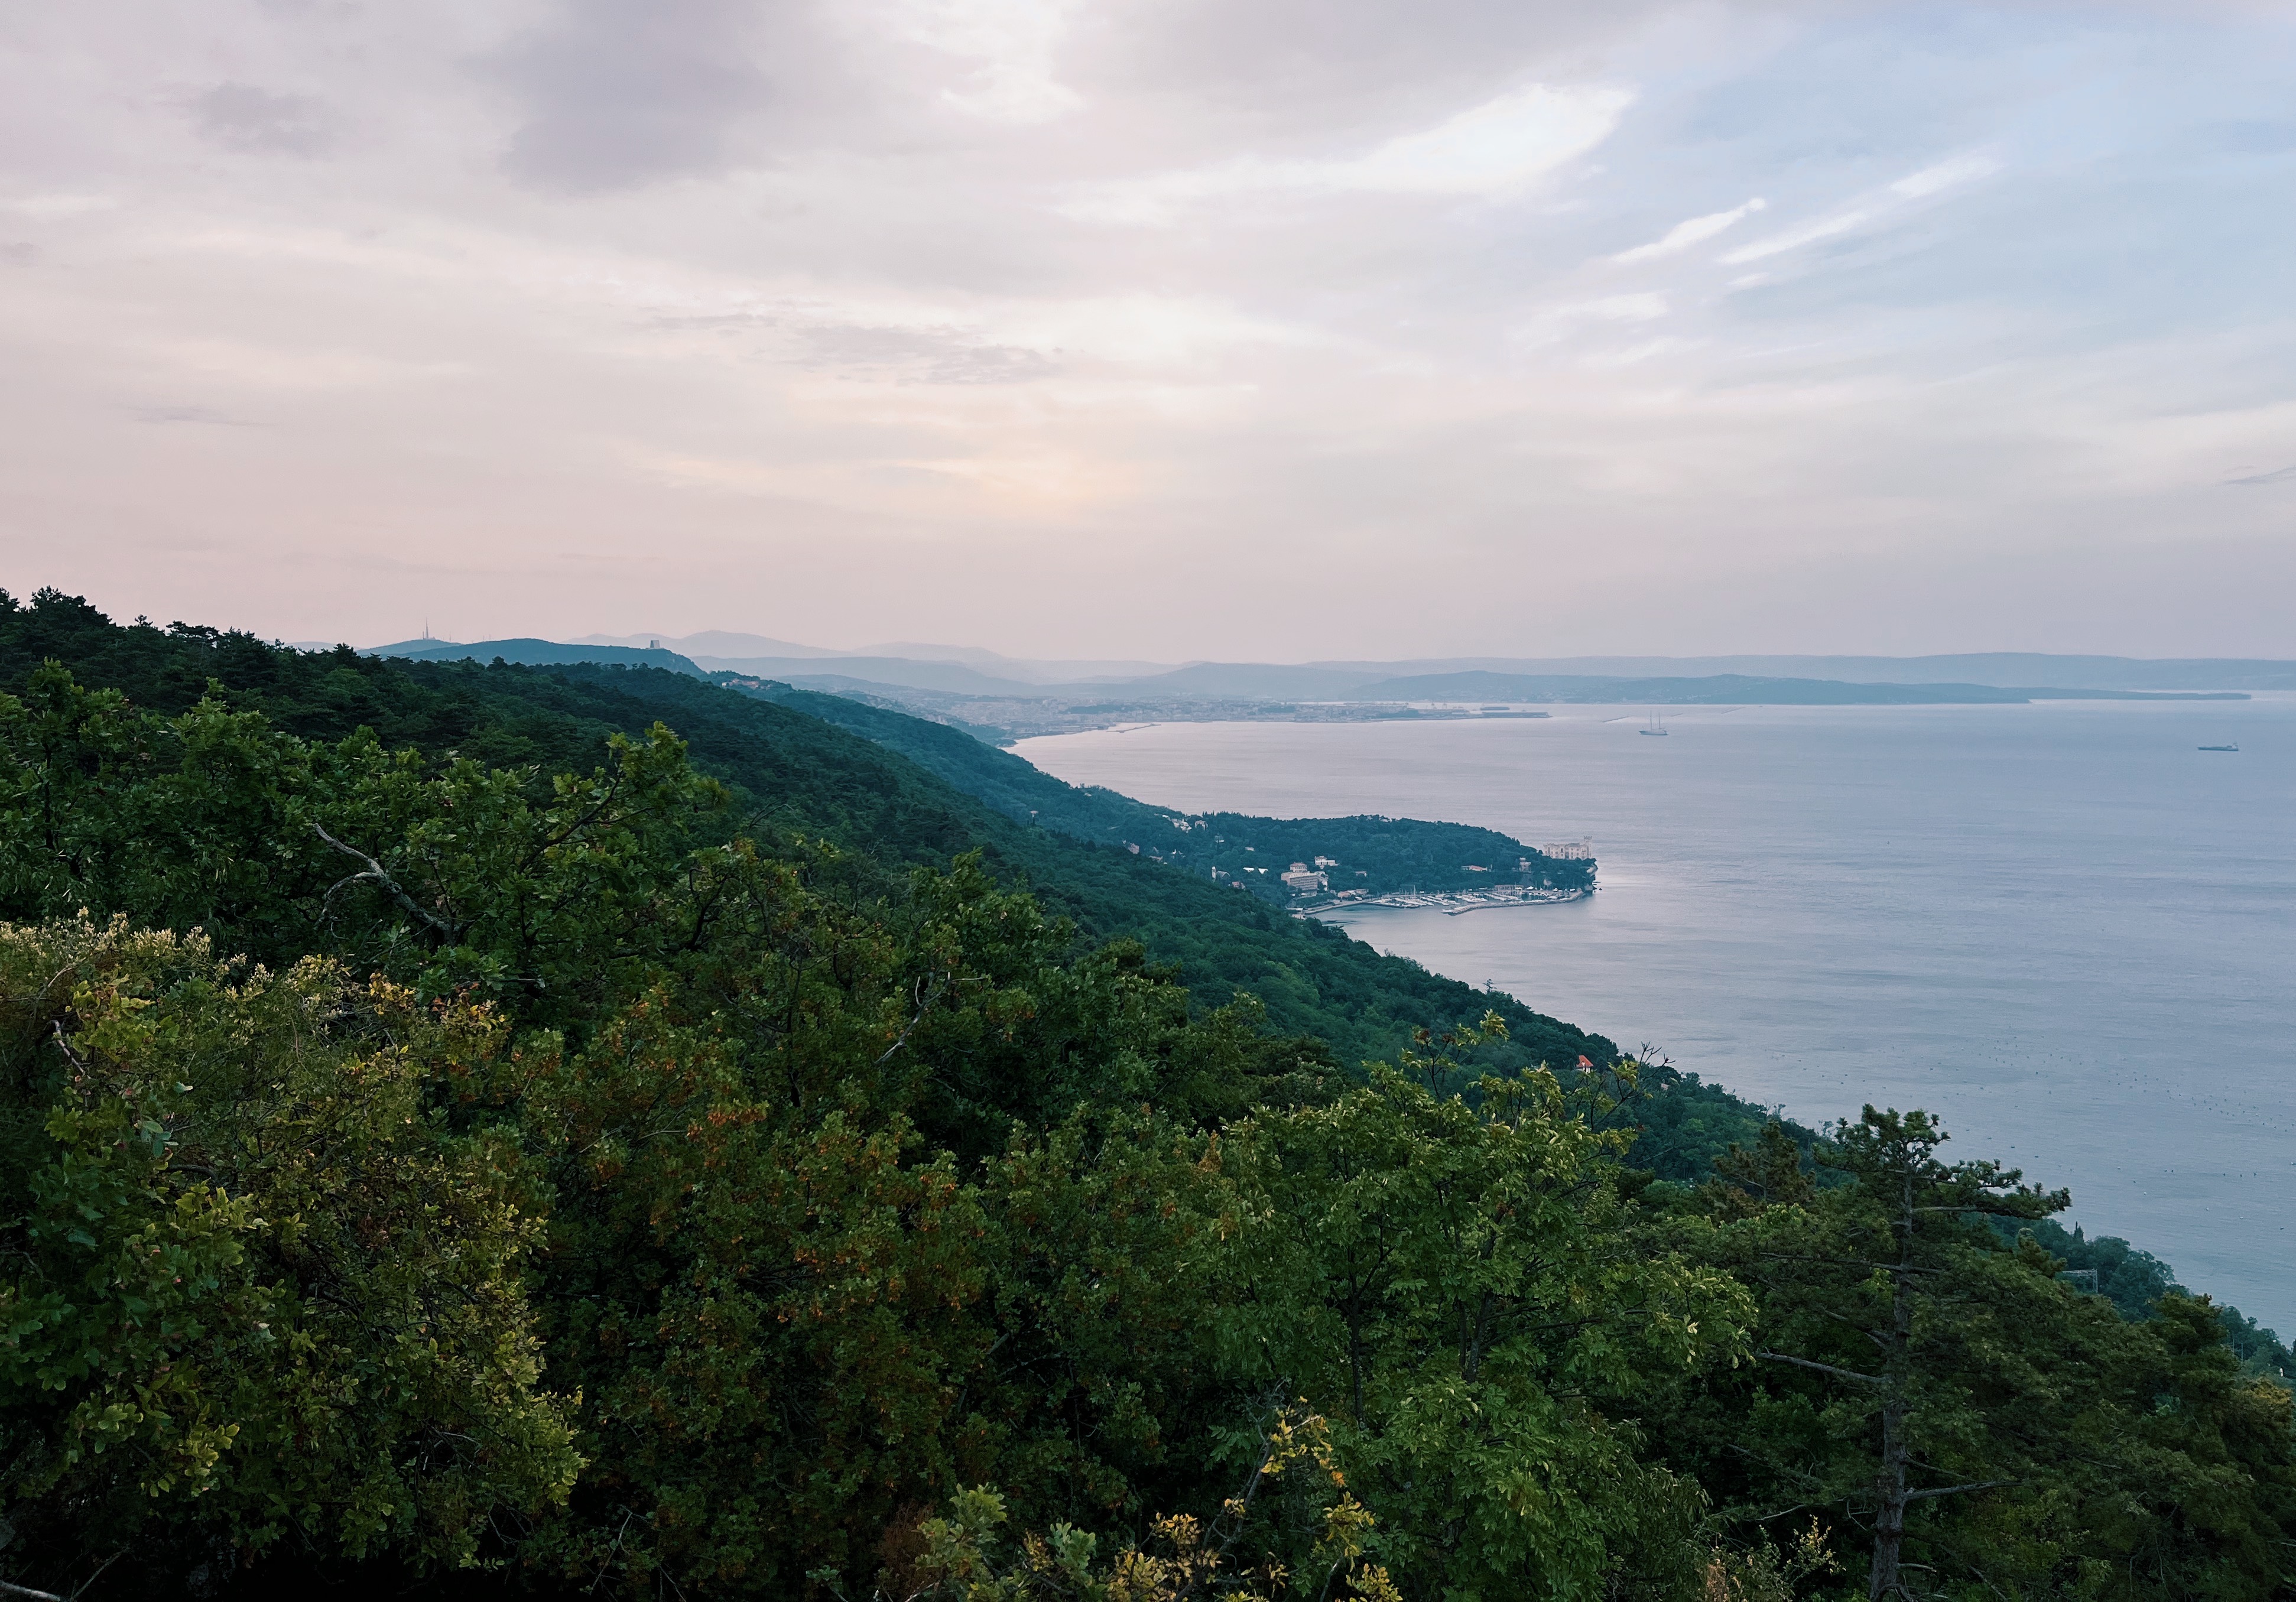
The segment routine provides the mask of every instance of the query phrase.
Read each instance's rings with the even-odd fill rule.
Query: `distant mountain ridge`
[[[1481,658],[1294,663],[1199,662],[1174,667],[1146,662],[1027,660],[972,647],[896,642],[857,651],[836,650],[745,633],[719,631],[683,636],[596,636],[568,642],[524,638],[463,644],[425,639],[373,648],[367,653],[437,661],[469,657],[538,666],[578,662],[647,663],[693,675],[720,672],[786,682],[806,680],[835,691],[873,688],[1001,699],[1061,698],[1335,702],[1464,699],[1592,700],[1718,699],[1744,702],[1784,697],[1789,704],[1931,703],[2056,699],[2072,691],[2103,696],[2296,691],[2296,660],[2243,658],[2145,658],[2010,652],[1906,657],[1801,656]],[[1902,687],[1913,694],[1818,692],[1818,685]]]
[[[1756,655],[1677,658],[1652,657],[1574,658],[1527,661],[1483,660],[1390,665],[1428,672],[1483,669],[1573,676],[1690,677],[1735,674],[1757,678],[1821,679],[1852,682],[1971,684],[2008,688],[2152,690],[2296,690],[2296,660],[2240,658],[2145,658],[2110,656],[1998,652],[1910,657]],[[1319,665],[1359,669],[1362,664]]]
[[[518,638],[480,642],[468,644],[422,639],[365,649],[360,654],[422,661],[473,660],[483,664],[497,658],[514,665],[540,666],[591,664],[660,667],[699,679],[707,675],[702,668],[685,656],[663,649],[575,644],[530,638]]]
[[[1519,658],[1480,658],[1381,662],[1328,661],[1300,664],[1199,663],[1125,683],[1135,693],[1158,688],[1193,695],[1345,699],[1382,699],[1397,682],[1481,673],[1540,679],[1685,680],[1731,677],[1748,682],[1785,681],[2024,689],[2160,691],[2296,690],[2296,659],[2161,659],[2013,653],[1907,658],[1775,656]]]
[[[1034,698],[1063,690],[1100,691],[1109,685],[1050,685],[994,676],[961,662],[876,657],[804,658],[726,658],[703,656],[694,658],[704,670],[785,681],[800,678],[941,691],[974,696]]]
[[[765,636],[723,631],[710,631],[682,637],[665,635],[588,635],[577,643],[597,645],[636,645],[641,641],[674,649],[710,667],[745,672],[766,672],[767,663],[834,659],[964,666],[988,677],[1029,685],[1126,680],[1168,672],[1175,665],[1134,660],[1039,660],[1015,658],[978,647],[905,642],[888,642],[846,650],[804,645]]]
[[[1587,675],[1527,675],[1473,671],[1390,679],[1356,691],[1357,698],[1408,701],[1492,701],[1679,705],[1943,705],[2021,704],[2032,700],[2078,699],[2143,700],[2246,699],[2249,692],[2238,691],[2148,691],[1951,683],[1873,682],[1730,674],[1639,678]]]

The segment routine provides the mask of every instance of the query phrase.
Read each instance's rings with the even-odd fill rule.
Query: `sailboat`
[[[1669,734],[1657,715],[1652,714],[1646,724],[1639,732],[1644,735],[1663,737]]]

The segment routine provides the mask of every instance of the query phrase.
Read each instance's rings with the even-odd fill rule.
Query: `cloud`
[[[309,96],[273,92],[245,83],[224,82],[201,94],[191,103],[195,123],[201,135],[227,148],[250,153],[312,157],[325,153],[336,142],[324,106]]]
[[[1612,351],[1595,353],[1586,359],[1587,366],[1613,369],[1630,366],[1659,356],[1698,349],[1702,342],[1673,338],[1657,338],[1640,341]]]
[[[1890,184],[1881,194],[1841,213],[1795,227],[1721,256],[1723,265],[1737,266],[1780,255],[1824,240],[1849,233],[1885,217],[1912,200],[1924,199],[2001,170],[2001,162],[1986,155],[1966,155],[1927,167]]]
[[[1324,168],[1322,180],[1332,188],[1439,194],[1492,193],[1513,189],[1593,149],[1610,135],[1635,95],[1620,87],[1556,88],[1536,85],[1461,113],[1432,129],[1392,139],[1360,160]]]
[[[0,200],[0,209],[37,220],[47,220],[109,211],[118,208],[120,203],[115,197],[96,194],[53,193],[31,195]]]
[[[966,88],[942,90],[940,102],[960,111],[991,121],[1023,125],[1044,122],[1074,111],[1083,105],[1082,96],[1058,78],[1055,56],[1077,0],[896,0],[882,23],[893,36],[974,63]]]
[[[242,419],[207,406],[178,405],[142,405],[132,409],[137,421],[156,424],[197,424],[230,427],[250,427]]]
[[[846,377],[906,382],[971,385],[1024,382],[1057,373],[1059,366],[1044,352],[1023,347],[982,342],[947,331],[893,326],[829,325],[801,329],[797,336],[804,352],[800,364]]]
[[[1562,308],[1563,315],[1617,322],[1637,323],[1655,320],[1667,315],[1669,308],[1666,296],[1655,293],[1635,293],[1609,297]]]
[[[1678,224],[1660,239],[1610,257],[1616,264],[1628,265],[1672,256],[1720,234],[1747,217],[1766,208],[1766,200],[1757,196],[1731,209],[1694,217]]]
[[[1782,254],[1823,240],[1855,231],[1872,219],[1875,214],[1868,210],[1855,209],[1789,230],[1726,254],[1719,258],[1724,265],[1737,266]]]
[[[1972,155],[1956,158],[1923,169],[1897,181],[1889,186],[1891,193],[1909,199],[1923,198],[1949,188],[1989,176],[2001,169],[2001,162],[1988,156]]]
[[[1274,192],[1335,194],[1351,192],[1456,196],[1496,195],[1515,191],[1592,150],[1610,135],[1636,95],[1624,87],[1532,86],[1484,102],[1424,130],[1391,138],[1362,156],[1341,159],[1276,161],[1251,159],[1113,185],[1069,208],[1072,214],[1095,220],[1137,224],[1166,224],[1189,204],[1221,197]]]
[[[118,0],[30,8],[1,56],[0,399],[18,446],[0,507],[24,552],[118,608],[243,620],[285,637],[403,638],[439,593],[467,593],[464,639],[678,622],[808,638],[922,637],[950,613],[1001,642],[1215,657],[1237,647],[1328,656],[1340,634],[1396,649],[1562,650],[1608,627],[1808,642],[1860,633],[2179,647],[2281,637],[2296,575],[2284,516],[2295,483],[2296,331],[2279,271],[2296,229],[2266,127],[2286,123],[2286,38],[2262,23],[2065,7],[1919,8],[1680,1],[1331,0]],[[1882,577],[1888,548],[2066,553],[2072,581],[1916,616]],[[2173,551],[2118,613],[2101,601],[2105,547]],[[339,559],[371,564],[373,585],[324,582]],[[1080,226],[1072,208],[1165,227]]]
[[[766,98],[765,76],[750,59],[744,8],[731,0],[564,0],[551,23],[521,37],[487,63],[493,76],[520,94],[526,116],[506,151],[505,166],[513,176],[537,187],[577,193],[626,188],[668,177],[722,170],[729,163],[731,125]]]
[[[1596,343],[1611,336],[1604,325],[1616,325],[1620,331],[1659,321],[1669,315],[1672,307],[1665,295],[1653,292],[1638,292],[1555,305],[1543,308],[1509,330],[1509,344],[1518,351],[1531,352],[1554,347],[1567,340],[1593,339]]]

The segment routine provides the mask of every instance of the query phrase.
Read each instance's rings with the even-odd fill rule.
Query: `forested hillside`
[[[1095,851],[1057,830],[1036,830],[905,759],[939,735],[1038,781],[1038,800],[1064,792],[1136,815],[1152,811],[1105,792],[1082,792],[939,726],[880,712],[874,735],[907,724],[898,739],[854,738],[808,710],[873,710],[825,697],[804,697],[807,710],[779,707],[668,672],[586,665],[530,666],[379,660],[352,653],[283,651],[245,636],[186,625],[117,627],[79,600],[46,596],[0,617],[0,684],[18,685],[45,658],[65,662],[90,687],[120,690],[139,706],[172,714],[193,706],[214,681],[234,706],[260,711],[272,724],[308,740],[339,740],[370,727],[382,747],[455,755],[502,768],[532,767],[545,789],[549,774],[594,767],[613,732],[641,736],[658,720],[675,727],[699,768],[736,786],[736,813],[773,832],[832,840],[881,870],[938,862],[976,848],[1011,883],[1033,885],[1046,906],[1073,920],[1087,939],[1138,938],[1206,1005],[1220,1006],[1243,988],[1260,997],[1274,1029],[1319,1037],[1344,1064],[1392,1053],[1418,1026],[1448,1026],[1496,1008],[1508,1020],[1517,1048],[1500,1058],[1608,1060],[1617,1048],[1497,994],[1486,994],[1321,928],[1132,858],[1116,840]]]
[[[1398,890],[1450,891],[1487,888],[1500,881],[1570,889],[1591,888],[1596,869],[1590,860],[1550,858],[1536,847],[1491,830],[1450,822],[1363,816],[1281,820],[1230,813],[1189,813],[1138,801],[1105,789],[1072,786],[961,730],[855,699],[722,674],[717,677],[750,695],[805,712],[898,752],[952,785],[1011,818],[1090,842],[1118,846],[1207,879],[1215,877],[1280,904],[1288,898],[1279,876],[1292,862],[1332,861],[1332,887],[1376,895]]]
[[[1627,1599],[2029,1597],[2272,1599],[2296,1586],[2296,1464],[2289,1393],[2230,1343],[2221,1311],[2121,1263],[2106,1295],[2069,1284],[2046,1242],[2065,1196],[1945,1146],[1925,1114],[1866,1111],[1818,1140],[1579,1033],[1128,853],[1021,824],[897,754],[806,714],[653,670],[382,663],[190,628],[123,627],[45,591],[28,607],[0,597],[0,1589],[29,1597],[303,1597],[332,1591],[645,1598]]]

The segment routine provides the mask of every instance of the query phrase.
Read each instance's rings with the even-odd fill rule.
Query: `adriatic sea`
[[[1357,937],[1638,1048],[1810,1124],[1857,1114],[1863,1103],[1936,1110],[1954,1137],[1948,1156],[1991,1157],[2073,1192],[2072,1221],[2154,1251],[2187,1283],[2296,1336],[2296,696],[2225,703],[2060,702],[2013,707],[1664,708],[1665,739],[1644,736],[1644,707],[1555,707],[1546,720],[1161,724],[1027,740],[1018,751],[1048,772],[1175,807],[1293,817],[1375,813],[1478,823],[1535,844],[1593,836],[1601,888],[1584,902],[1473,911],[1365,909],[1345,920]]]

